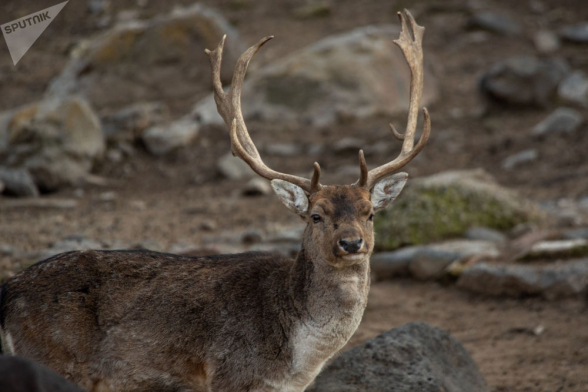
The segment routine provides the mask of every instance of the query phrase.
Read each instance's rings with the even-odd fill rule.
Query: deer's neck
[[[290,295],[299,318],[306,324],[321,326],[332,322],[343,328],[355,330],[360,320],[366,305],[370,282],[369,275],[369,259],[349,267],[335,267],[308,252],[303,245],[290,273]]]
[[[319,259],[312,258],[306,250],[303,243],[303,248],[300,252],[291,269],[289,279],[289,290],[293,313],[293,326],[291,338],[292,348],[292,365],[289,371],[288,388],[282,390],[304,390],[328,360],[346,344],[358,327],[366,305],[369,288],[369,261],[346,268],[336,268]]]

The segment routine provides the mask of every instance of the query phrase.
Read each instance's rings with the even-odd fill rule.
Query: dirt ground
[[[293,16],[301,1],[206,0],[202,3],[219,9],[238,29],[247,45],[268,34],[277,36],[253,61],[263,65],[326,36],[365,25],[396,22],[395,12],[408,6],[420,24],[426,26],[425,55],[433,60],[443,98],[429,108],[433,124],[432,136],[422,155],[406,168],[412,178],[451,169],[482,167],[494,175],[499,182],[539,201],[588,196],[588,159],[588,124],[573,136],[560,136],[546,141],[530,140],[528,131],[554,108],[507,108],[486,102],[478,92],[478,78],[493,62],[518,54],[538,55],[530,37],[541,28],[557,30],[562,26],[588,20],[588,6],[584,0],[516,1],[412,1],[348,0],[334,1],[330,16],[319,19],[300,19]],[[44,197],[79,199],[77,208],[63,210],[9,209],[7,200],[0,198],[0,242],[27,251],[39,250],[68,235],[81,235],[112,245],[151,241],[166,249],[175,244],[199,244],[204,235],[296,224],[300,219],[288,212],[273,195],[248,198],[239,195],[244,182],[224,180],[215,171],[216,158],[229,151],[228,133],[204,128],[196,145],[172,157],[154,159],[138,147],[133,157],[119,164],[102,163],[94,173],[109,180],[108,185],[68,189]],[[493,391],[587,392],[588,388],[588,313],[581,299],[551,302],[535,298],[497,299],[471,295],[450,286],[399,280],[373,284],[364,320],[349,345],[354,346],[386,330],[411,321],[425,321],[450,331],[471,353]],[[68,52],[76,42],[98,32],[97,17],[89,15],[86,1],[72,0],[15,68],[6,49],[0,52],[0,111],[37,100],[66,63]],[[258,143],[298,141],[327,145],[341,137],[359,135],[370,144],[383,140],[394,142],[386,126],[389,120],[401,128],[406,118],[402,115],[389,119],[375,119],[360,123],[325,128],[277,129],[262,124],[248,123],[253,140]],[[323,166],[324,183],[351,182],[356,179],[334,175],[336,167],[356,163],[356,155],[334,155],[328,151],[320,156],[268,157],[263,159],[276,170],[294,173],[307,173],[315,159]],[[524,35],[511,37],[490,34],[481,42],[475,42],[475,33],[465,27],[472,8],[476,5],[505,13],[523,26]],[[0,24],[55,4],[53,0],[3,0]],[[564,58],[572,69],[588,70],[588,47],[566,44],[553,56]],[[526,148],[537,148],[540,159],[509,172],[501,169],[501,162],[507,157]],[[189,1],[150,2],[140,11],[143,18],[170,10],[174,4],[188,5]],[[135,0],[112,1],[114,12],[138,7]],[[0,269],[18,270],[21,266],[8,258],[0,259]],[[370,165],[382,164],[393,157],[376,154],[367,158]],[[205,89],[179,106],[188,109],[203,96]],[[202,230],[202,221],[216,222],[213,233]],[[535,336],[532,330],[544,325],[544,333]],[[105,192],[114,192],[114,199],[104,197]],[[545,8],[537,12],[537,3]]]

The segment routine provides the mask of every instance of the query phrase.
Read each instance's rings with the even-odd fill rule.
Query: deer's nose
[[[355,253],[359,251],[362,247],[363,245],[363,240],[362,238],[358,238],[354,239],[345,238],[338,241],[339,245],[345,252],[351,253]]]

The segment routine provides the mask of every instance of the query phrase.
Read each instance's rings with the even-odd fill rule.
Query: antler
[[[382,178],[406,165],[420,152],[427,142],[430,136],[431,124],[429,114],[426,108],[423,108],[424,121],[423,132],[416,146],[414,146],[414,139],[423,86],[423,61],[422,40],[425,28],[417,24],[409,11],[405,9],[404,12],[412,30],[412,35],[407,26],[406,20],[400,12],[398,14],[402,27],[399,39],[393,41],[402,51],[411,71],[410,100],[407,128],[405,134],[399,134],[391,123],[390,125],[391,131],[395,137],[403,142],[402,148],[398,157],[392,161],[368,172],[362,150],[359,155],[361,174],[360,178],[354,185],[370,189]]]
[[[320,176],[320,166],[315,161],[312,181],[304,178],[278,172],[273,170],[264,164],[247,130],[241,110],[241,92],[246,72],[251,59],[263,45],[274,36],[269,36],[262,39],[243,53],[237,61],[232,80],[231,88],[227,93],[223,91],[220,75],[222,56],[226,34],[213,52],[206,48],[205,52],[209,57],[211,65],[214,96],[218,111],[230,130],[231,146],[232,154],[242,159],[260,176],[270,180],[279,179],[295,184],[311,194],[317,191],[322,187],[319,182]]]

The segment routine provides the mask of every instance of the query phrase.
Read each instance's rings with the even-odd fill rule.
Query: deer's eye
[[[311,216],[311,217],[313,221],[313,223],[317,223],[323,220],[322,219],[319,214],[314,214],[312,215]]]
[[[368,221],[373,221],[374,216],[373,212],[372,214],[370,214],[369,218],[368,216]]]

